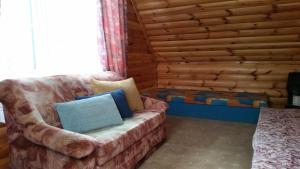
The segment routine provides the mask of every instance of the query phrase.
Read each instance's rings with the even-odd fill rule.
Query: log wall
[[[266,93],[270,98],[270,102],[273,107],[281,107],[285,105],[287,100],[286,86],[287,76],[288,72],[293,71],[300,70],[300,0],[134,0],[140,16],[154,54],[156,55],[158,63],[158,87],[167,88],[194,89],[220,91],[243,91],[257,93]]]
[[[8,167],[9,160],[8,153],[9,150],[7,142],[6,132],[6,128],[1,122],[0,125],[0,169],[7,169]]]
[[[155,57],[151,53],[149,47],[148,49],[147,41],[143,27],[140,23],[135,13],[135,9],[133,7],[131,0],[128,0],[128,37],[128,58],[127,62],[128,70],[128,77],[134,77],[135,80],[139,89],[142,89],[154,87],[156,84],[157,75],[156,70],[156,64]]]

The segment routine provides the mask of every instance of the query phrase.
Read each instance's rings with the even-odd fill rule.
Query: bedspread
[[[252,163],[252,169],[300,169],[300,109],[280,109],[262,108],[259,119],[255,133],[253,139],[253,147],[254,153]]]

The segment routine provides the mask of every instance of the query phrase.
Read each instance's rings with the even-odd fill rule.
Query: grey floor
[[[139,169],[250,169],[251,167],[252,152],[251,143],[256,125],[248,124],[198,119],[169,116],[167,119],[168,129],[168,140],[147,160],[143,164]]]

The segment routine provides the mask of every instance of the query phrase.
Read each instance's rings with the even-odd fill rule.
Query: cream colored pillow
[[[118,81],[100,81],[93,79],[92,82],[92,87],[95,94],[106,92],[109,92],[118,89],[123,89],[125,92],[126,98],[130,108],[131,108],[132,111],[142,111],[144,108],[143,103],[140,96],[139,92],[136,86],[135,82],[133,78],[129,78],[129,79]]]

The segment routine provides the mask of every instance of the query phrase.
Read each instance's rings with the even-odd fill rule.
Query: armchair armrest
[[[79,159],[83,157],[87,156],[93,152],[95,149],[96,141],[97,140],[92,137],[77,133],[76,133],[55,127],[49,125],[44,122],[38,122],[40,123],[30,125],[24,128],[24,135],[26,138],[34,143],[44,146],[50,149],[61,153],[67,156],[73,157]]]
[[[143,101],[145,110],[150,111],[152,110],[160,112],[165,112],[168,108],[168,104],[166,102],[159,100],[144,96],[141,96],[142,100]]]

